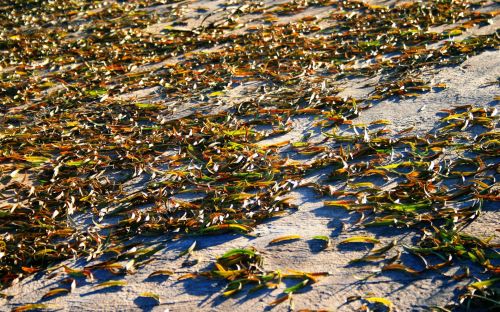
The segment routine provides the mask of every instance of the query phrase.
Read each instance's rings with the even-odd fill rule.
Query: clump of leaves
[[[299,282],[283,290],[284,295],[276,300],[270,303],[270,305],[275,305],[285,301],[294,293],[299,291],[308,285],[317,282],[319,277],[329,275],[325,272],[319,272],[313,273],[294,271],[283,273],[279,270],[271,271],[264,269],[264,258],[254,247],[238,249],[230,250],[218,258],[214,264],[215,268],[213,271],[200,273],[199,275],[212,278],[221,278],[227,280],[227,285],[222,296],[230,296],[239,292],[245,288],[251,293],[263,289],[269,290],[277,288],[282,284],[283,280],[299,280]]]

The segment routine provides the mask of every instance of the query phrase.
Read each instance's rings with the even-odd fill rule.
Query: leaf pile
[[[248,289],[248,293],[252,293],[261,289],[274,289],[279,287],[283,280],[299,280],[301,281],[283,290],[284,295],[275,301],[271,302],[270,305],[275,305],[290,299],[293,293],[297,292],[309,284],[317,282],[319,277],[328,275],[328,272],[317,272],[313,273],[293,271],[286,273],[279,271],[268,271],[263,268],[263,256],[253,248],[245,249],[234,249],[227,252],[216,260],[215,265],[215,269],[209,272],[200,273],[199,275],[214,278],[222,278],[228,281],[228,285],[223,293],[224,296],[230,296],[241,291],[246,285],[255,285]]]
[[[498,202],[498,117],[495,109],[467,106],[448,111],[439,130],[420,137],[378,128],[387,121],[366,125],[352,125],[352,119],[381,100],[416,96],[447,86],[427,81],[424,74],[440,67],[460,64],[470,56],[499,46],[498,32],[479,36],[468,36],[468,29],[489,25],[498,12],[486,12],[479,1],[426,1],[385,7],[356,1],[293,1],[268,6],[263,2],[233,1],[217,11],[192,28],[182,28],[183,7],[171,1],[118,1],[10,1],[0,9],[0,116],[0,277],[3,286],[72,256],[94,259],[107,252],[117,256],[100,266],[124,274],[159,251],[156,246],[136,246],[129,240],[146,236],[249,232],[254,225],[291,207],[285,196],[298,185],[305,173],[328,166],[332,169],[330,180],[344,185],[336,191],[326,183],[312,185],[318,192],[335,197],[324,204],[359,212],[363,225],[409,227],[423,233],[419,245],[407,248],[422,257],[439,254],[448,265],[450,257],[466,259],[477,263],[493,274],[499,274],[492,243],[463,235],[460,231],[478,217],[484,204]],[[300,115],[314,115],[325,139],[321,142],[284,142],[270,146],[259,142],[291,131],[293,118]],[[380,78],[369,95],[363,98],[345,98],[338,96],[344,82],[357,77]],[[231,98],[232,92],[252,81],[260,84],[254,95],[236,103]],[[281,23],[281,18],[319,7],[328,8],[328,14]],[[307,163],[284,159],[280,153],[287,148],[312,159]],[[395,186],[386,190],[369,181],[373,178],[395,182]],[[258,268],[244,266],[250,259],[239,259],[247,277]],[[160,23],[169,24],[160,33],[151,31],[151,27]],[[233,283],[228,292],[240,288],[241,282]],[[243,25],[250,22],[260,21],[259,27]],[[135,261],[127,266],[120,265],[121,260]],[[218,263],[228,272],[235,268]],[[435,32],[442,25],[448,30]]]

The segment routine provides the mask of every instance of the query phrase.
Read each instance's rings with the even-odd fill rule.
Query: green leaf
[[[95,97],[101,96],[107,93],[107,89],[103,88],[99,88],[99,89],[90,90],[86,92],[88,96],[89,95]]]
[[[49,161],[50,159],[51,158],[40,156],[25,156],[24,159],[29,162],[35,165],[38,165]]]
[[[498,282],[500,282],[500,277],[496,278],[494,278],[483,281],[473,283],[468,286],[469,287],[475,288],[478,289],[487,288],[497,283]]]
[[[149,278],[152,277],[163,275],[165,275],[170,276],[174,274],[174,272],[170,270],[158,270],[156,271],[155,271],[148,276]]]
[[[309,283],[309,279],[304,279],[304,280],[290,287],[285,289],[284,292],[285,293],[290,294],[288,293],[293,293],[299,290],[304,287]]]
[[[324,242],[324,248],[326,248],[330,246],[331,245],[331,241],[329,237],[328,236],[318,235],[311,238],[314,240],[319,240]]]
[[[191,254],[194,249],[196,246],[197,242],[195,240],[190,247],[184,251],[180,253],[178,257],[181,257],[187,254]]]
[[[380,248],[371,250],[370,252],[373,254],[380,255],[385,253],[392,248],[397,244],[397,240],[396,239],[387,245]]]
[[[153,110],[161,108],[161,105],[153,103],[135,103],[135,106],[140,109],[149,110]]]
[[[242,284],[243,283],[239,282],[235,284],[236,286],[234,287],[233,285],[232,289],[226,290],[228,291],[223,292],[223,296],[230,296],[239,291],[242,289]]]
[[[246,134],[251,134],[255,133],[255,132],[249,129],[243,128],[242,129],[232,130],[225,130],[222,132],[226,135],[234,137],[248,135]]]
[[[35,257],[41,256],[45,256],[51,253],[57,253],[57,251],[53,249],[44,249],[39,251],[34,254]]]
[[[448,33],[449,36],[457,36],[462,34],[462,30],[460,29],[452,29],[454,30],[450,30]]]
[[[232,249],[224,254],[220,257],[218,258],[221,259],[228,258],[237,255],[245,255],[252,256],[252,257],[256,255],[256,253],[254,250],[248,249]]]

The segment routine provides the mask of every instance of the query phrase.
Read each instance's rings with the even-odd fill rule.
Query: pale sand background
[[[349,304],[345,303],[348,296],[369,294],[390,299],[398,311],[422,310],[433,305],[445,305],[457,295],[456,288],[467,281],[456,282],[435,272],[430,272],[417,277],[397,272],[390,272],[363,282],[357,280],[378,269],[377,265],[348,266],[348,262],[365,254],[365,248],[338,248],[338,242],[350,236],[368,234],[377,236],[386,244],[394,239],[411,240],[416,234],[404,230],[384,229],[366,231],[353,225],[357,217],[339,208],[323,207],[323,199],[309,190],[298,188],[293,193],[293,201],[299,208],[280,218],[273,219],[257,227],[252,233],[255,237],[236,235],[223,235],[182,239],[178,241],[165,243],[165,250],[160,252],[157,260],[142,268],[134,275],[110,277],[127,281],[128,285],[116,291],[96,291],[91,283],[79,285],[74,292],[45,302],[63,311],[93,310],[118,311],[132,310],[175,311],[260,311],[268,308],[268,303],[276,299],[285,287],[272,291],[263,291],[247,296],[246,291],[227,300],[219,295],[225,284],[223,281],[200,279],[176,281],[183,274],[204,269],[212,263],[216,257],[232,248],[254,246],[264,254],[266,269],[313,271],[327,271],[331,273],[305,292],[294,294],[295,309],[323,309],[349,311],[360,306],[360,301]],[[414,99],[403,99],[396,101],[383,101],[362,113],[353,123],[366,123],[380,119],[387,119],[391,121],[390,129],[399,130],[414,126],[417,133],[424,133],[434,128],[439,118],[438,111],[456,105],[473,104],[486,106],[499,105],[493,99],[500,91],[497,85],[484,86],[500,77],[500,50],[485,52],[471,58],[459,66],[427,73],[435,82],[445,82],[448,88],[440,92],[431,92]],[[38,302],[46,292],[57,285],[58,277],[51,280],[45,276],[34,275],[3,292],[15,297],[9,301],[3,300],[1,310],[8,310],[20,304]],[[493,235],[500,227],[498,210],[487,206],[484,213],[465,231],[483,237]],[[297,117],[293,119],[294,129],[289,133],[273,140],[277,142],[286,140],[297,141],[312,128],[312,118]],[[219,1],[188,1],[181,4],[186,16],[193,15],[193,20],[188,20],[189,25],[196,26],[196,14],[194,8],[201,6],[210,11],[218,9]],[[223,100],[231,104],[251,96],[260,83],[248,83],[231,90]],[[360,97],[372,90],[362,87],[368,81],[353,80],[345,82],[342,95]],[[198,243],[193,257],[199,260],[198,265],[183,267],[185,257],[178,259],[177,254],[191,245],[195,239]],[[311,238],[316,235],[326,235],[331,237],[333,245],[327,249],[317,253],[317,246],[311,245]],[[268,246],[269,241],[277,237],[291,234],[300,234],[304,239],[288,244]],[[148,97],[152,100],[165,101],[157,94],[161,87],[126,95],[122,99]],[[147,279],[148,274],[161,269],[172,269],[176,274],[169,278]],[[144,290],[160,294],[162,304],[156,307],[153,301],[138,297]],[[479,29],[473,29],[467,32],[481,34],[495,31],[500,24],[496,18],[493,25]],[[179,107],[175,115],[166,118],[177,118],[190,114],[194,107],[187,105]],[[291,20],[308,15],[325,15],[324,9],[286,18]],[[166,24],[152,26],[148,31],[160,32]],[[161,67],[163,63],[140,68],[136,70],[150,70]],[[276,311],[288,310],[289,306],[285,303],[275,307]],[[318,172],[308,180],[319,180],[324,172]],[[171,6],[159,6],[155,10],[169,10]],[[457,267],[440,273],[451,275]],[[215,15],[208,18],[205,22],[222,18]],[[179,56],[166,62],[175,62],[183,59]],[[223,104],[214,109],[219,110],[229,106]]]

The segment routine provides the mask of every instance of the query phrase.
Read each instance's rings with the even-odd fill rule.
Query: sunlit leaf
[[[296,292],[307,285],[309,283],[309,279],[306,279],[292,286],[285,289],[284,292],[285,293],[294,293]]]
[[[166,276],[170,276],[174,274],[174,272],[170,270],[158,270],[156,271],[155,271],[148,276],[149,278],[157,276],[166,275]]]
[[[161,303],[160,300],[160,296],[158,294],[151,292],[143,292],[139,294],[140,297],[151,298],[153,299],[159,303]]]
[[[269,303],[270,306],[274,306],[284,302],[290,299],[291,297],[291,293],[280,297],[277,299]]]
[[[46,299],[52,297],[63,294],[65,294],[69,293],[69,290],[64,288],[56,288],[51,290],[42,296],[42,299]]]
[[[355,243],[369,243],[376,244],[381,242],[377,239],[373,237],[365,236],[355,236],[343,240],[338,244]]]
[[[38,310],[49,309],[50,307],[49,305],[45,304],[29,304],[25,305],[12,309],[12,312],[21,312]]]
[[[97,288],[103,288],[118,287],[122,287],[127,285],[127,282],[125,281],[107,281],[98,284],[92,287]]]
[[[297,240],[301,239],[302,237],[299,235],[286,235],[288,236],[283,236],[276,238],[272,240],[271,240],[269,244],[274,244],[288,241]]]
[[[467,286],[470,287],[478,289],[487,288],[496,284],[499,282],[500,282],[500,278],[491,278],[493,279],[488,279],[488,280],[476,282],[469,285]]]
[[[391,311],[393,306],[393,303],[389,300],[385,298],[379,297],[366,297],[365,300],[371,303],[377,303],[381,304],[385,306]]]

